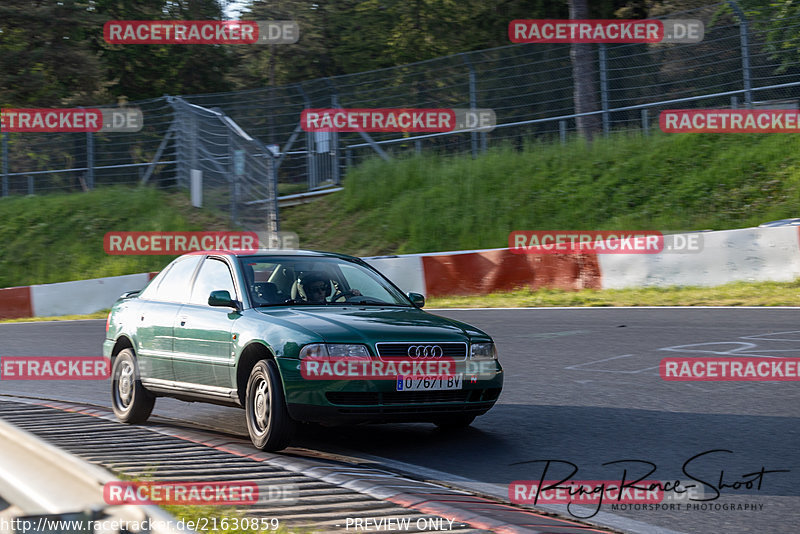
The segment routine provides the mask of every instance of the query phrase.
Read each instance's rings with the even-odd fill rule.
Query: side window
[[[169,264],[156,275],[141,292],[138,297],[149,300],[157,298],[157,289],[159,285],[166,275],[172,265],[173,264]]]
[[[194,272],[197,265],[202,258],[201,256],[191,256],[174,263],[158,285],[154,299],[171,302],[186,302],[189,296],[191,277]]]
[[[230,271],[226,263],[218,259],[208,258],[203,264],[196,279],[190,302],[194,304],[207,305],[209,295],[212,291],[221,290],[227,290],[232,298],[236,299],[236,293]]]

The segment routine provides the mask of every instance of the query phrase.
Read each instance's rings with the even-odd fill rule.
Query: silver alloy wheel
[[[117,390],[117,397],[121,408],[126,409],[130,406],[132,400],[134,388],[134,369],[129,361],[122,362],[117,381],[118,385]]]
[[[268,426],[270,409],[269,390],[269,383],[262,377],[255,386],[254,403],[253,410],[254,418],[253,418],[256,429],[259,433],[265,432]]]

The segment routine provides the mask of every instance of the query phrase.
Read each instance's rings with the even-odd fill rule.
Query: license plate
[[[398,376],[396,387],[396,391],[424,391],[447,390],[458,390],[462,388],[463,380],[463,375],[448,375],[433,377],[405,376]]]

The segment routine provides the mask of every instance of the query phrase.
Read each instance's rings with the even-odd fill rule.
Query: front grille
[[[500,388],[487,388],[483,389],[441,391],[382,392],[326,392],[326,398],[330,403],[339,405],[374,406],[384,406],[452,402],[468,403],[487,402],[495,401],[499,396]],[[420,411],[425,411],[425,408],[435,409],[437,407],[419,407]],[[449,409],[447,406],[442,409]]]
[[[390,358],[394,359],[401,358],[409,358],[408,353],[409,347],[416,346],[438,346],[442,348],[443,356],[456,360],[465,360],[467,355],[467,343],[463,342],[415,342],[413,343],[377,343],[376,347],[379,358]],[[420,358],[414,360],[423,361],[436,361],[438,358]]]

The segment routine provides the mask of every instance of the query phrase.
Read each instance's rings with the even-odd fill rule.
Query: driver
[[[322,304],[326,303],[326,299],[329,295],[331,284],[329,279],[318,273],[314,272],[306,273],[302,278],[301,282],[305,295],[305,300],[310,303]],[[360,290],[352,289],[350,291],[341,293],[341,295],[348,296],[361,296]]]

